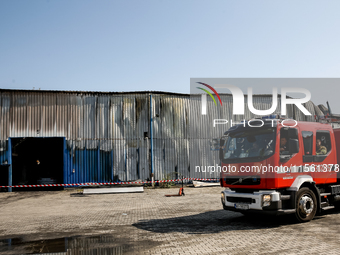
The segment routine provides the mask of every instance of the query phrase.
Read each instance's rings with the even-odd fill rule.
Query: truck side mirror
[[[226,145],[226,139],[227,139],[226,137],[222,137],[220,140],[219,153],[219,157],[222,162],[224,159],[224,149]]]
[[[220,148],[219,154],[219,158],[222,162],[224,158],[224,154],[223,156],[224,152],[223,154],[223,150],[224,149]]]
[[[289,151],[290,155],[295,154],[293,153],[298,153],[299,151],[299,144],[298,139],[291,139],[290,137],[289,142]]]

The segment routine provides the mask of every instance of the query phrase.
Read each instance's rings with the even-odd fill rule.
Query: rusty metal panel
[[[153,138],[156,139],[161,138],[162,136],[161,131],[161,127],[162,123],[161,122],[161,118],[156,116],[160,116],[161,109],[160,96],[154,95],[152,97],[152,113],[153,123],[152,121],[153,129]]]
[[[76,147],[81,150],[84,150],[85,146],[85,142],[87,137],[84,134],[85,130],[84,115],[85,108],[84,105],[84,95],[81,95],[81,98],[79,95],[77,104],[78,118],[79,127],[78,131],[77,142]]]
[[[127,139],[136,139],[135,129],[136,127],[136,121],[135,116],[136,118],[135,109],[136,109],[135,104],[135,99],[133,96],[127,95],[129,96],[125,96],[122,98],[123,102],[123,107],[122,111],[123,117],[122,115],[123,120],[124,132],[124,138]]]
[[[155,179],[158,180],[164,179],[166,178],[164,168],[164,139],[154,139],[153,144],[153,153],[154,171]]]
[[[188,158],[188,144],[185,140],[182,144],[184,138],[188,137],[189,133],[188,122],[189,124],[189,96],[184,96],[180,97],[171,95],[153,95],[153,111],[154,149],[153,153],[154,157],[155,179],[170,179],[177,178],[182,175],[188,176],[189,163]]]
[[[174,126],[173,136],[177,139],[182,139],[186,138],[187,134],[186,129],[186,125],[188,124],[186,120],[188,112],[186,110],[186,101],[188,101],[188,98],[180,98],[176,97],[178,98],[171,98],[173,109],[173,128]]]
[[[67,139],[70,139],[70,135],[69,131],[68,124],[70,118],[69,113],[70,115],[70,111],[68,109],[70,104],[70,100],[69,95],[65,94],[60,95],[62,96],[57,96],[57,135],[59,136],[63,136]]]
[[[176,141],[176,145],[175,149],[177,156],[177,171],[180,177],[185,176],[183,177],[188,177],[190,173],[189,164],[189,139],[177,139]]]
[[[66,137],[65,133],[66,131],[66,124],[65,122],[67,118],[67,112],[65,109],[66,100],[64,99],[67,97],[63,96],[56,96],[56,136],[64,136]],[[27,135],[30,136],[32,136],[32,134]]]
[[[150,148],[150,144],[148,140],[149,139],[142,139],[139,141],[138,154],[138,165],[139,179],[144,180],[150,178],[151,171],[150,162],[150,151],[149,153]]]
[[[120,96],[113,96],[111,99],[111,105],[112,111],[113,117],[112,115],[113,129],[113,138],[116,139],[123,139],[124,137],[123,118],[123,104],[122,97]]]
[[[111,151],[112,149],[112,135],[111,137],[112,124],[110,114],[110,97],[105,95],[105,96],[98,97],[97,110],[97,138],[101,141],[100,145],[100,149],[104,151]]]
[[[12,136],[20,137],[21,136],[25,136],[26,126],[27,121],[26,118],[26,109],[27,99],[25,95],[21,95],[13,97],[12,102],[13,106],[11,107],[12,109],[12,119],[13,117],[12,126]]]
[[[1,114],[0,119],[1,123],[0,138],[2,140],[7,140],[10,135],[10,123],[11,125],[10,118],[10,101],[11,103],[10,94],[8,93],[1,93]]]
[[[95,140],[96,136],[95,130],[96,126],[96,121],[95,123],[96,115],[96,106],[97,98],[93,96],[87,95],[83,96],[84,102],[84,113],[83,118],[84,118],[83,122],[84,128],[84,139],[88,140],[86,144],[86,145],[88,149],[92,149],[97,148],[97,141]]]
[[[46,93],[48,94],[43,95],[41,101],[42,99],[41,116],[41,131],[40,131],[43,136],[49,137],[57,135],[56,134],[55,130],[56,118],[56,96],[50,93]],[[22,120],[25,121],[25,119]]]
[[[32,136],[35,137],[39,137],[42,131],[41,128],[41,108],[43,108],[42,101],[42,99],[43,95],[39,93],[35,93],[33,96],[32,105],[32,111],[33,115],[31,120],[32,122]]]
[[[137,171],[137,167],[138,157],[137,152],[138,144],[138,140],[136,139],[128,139],[126,142],[126,175],[127,173],[126,179],[129,180],[135,180],[139,179]]]
[[[71,101],[68,109],[70,114],[69,115],[70,117],[68,121],[68,127],[70,131],[70,139],[76,141],[78,137],[80,127],[79,126],[79,109],[78,104],[80,100],[79,96],[77,95],[70,95],[70,99]]]
[[[149,111],[150,113],[149,104],[149,96],[147,95],[136,95],[135,100],[136,100],[135,105],[136,109],[135,113],[136,115],[135,120],[136,118],[136,137],[142,139],[144,138],[144,133],[146,132],[148,136],[150,124],[149,121]]]
[[[174,116],[173,109],[173,101],[171,97],[165,96],[161,96],[160,99],[160,112],[159,112],[161,124],[160,127],[160,137],[154,137],[157,138],[162,138],[164,139],[169,138],[173,138],[174,132],[174,119],[178,116]]]
[[[110,99],[108,96],[101,96],[97,98],[97,105],[96,122],[97,138],[101,140],[105,140],[111,138],[110,136],[109,138],[109,130],[110,130],[108,118],[109,113]]]
[[[113,163],[114,175],[118,177],[118,178],[123,181],[128,179],[125,178],[127,177],[126,172],[126,150],[125,141],[123,140],[115,140],[113,146]]]

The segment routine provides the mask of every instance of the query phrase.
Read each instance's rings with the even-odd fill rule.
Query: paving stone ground
[[[332,210],[308,223],[299,224],[289,217],[271,217],[254,215],[246,217],[239,213],[221,210],[220,193],[223,188],[217,187],[207,188],[185,188],[186,197],[165,197],[164,194],[176,194],[178,189],[147,189],[142,193],[116,194],[73,196],[75,190],[0,193],[0,254],[11,254],[61,252],[58,254],[299,254],[340,254],[340,211]]]

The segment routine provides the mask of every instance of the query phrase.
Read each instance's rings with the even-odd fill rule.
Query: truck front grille
[[[231,177],[225,178],[225,180],[226,184],[231,185],[259,185],[261,181],[261,178],[258,176],[233,176]]]

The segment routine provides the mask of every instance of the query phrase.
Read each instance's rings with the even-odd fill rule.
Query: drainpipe
[[[151,155],[151,175],[152,187],[154,187],[154,176],[153,159],[153,123],[152,102],[152,96],[150,93],[150,139]]]

